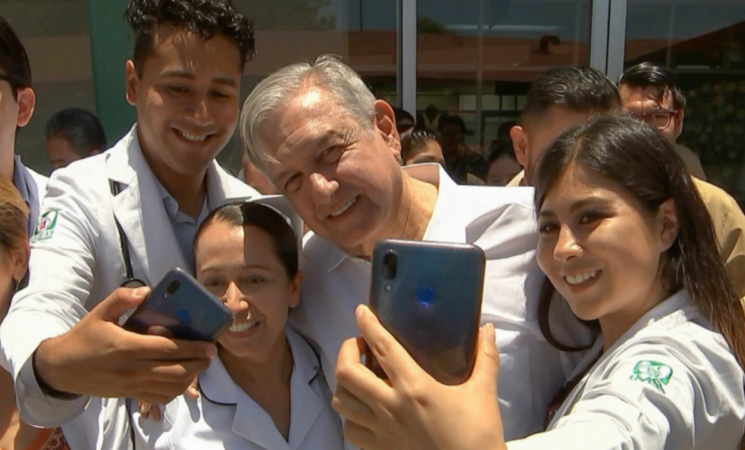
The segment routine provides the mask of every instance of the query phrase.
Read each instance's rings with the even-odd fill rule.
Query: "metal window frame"
[[[601,71],[614,80],[622,73],[623,67],[625,44],[627,0],[591,0],[591,21],[589,65]],[[397,0],[397,105],[415,116],[417,107],[416,101],[417,97],[417,0]]]

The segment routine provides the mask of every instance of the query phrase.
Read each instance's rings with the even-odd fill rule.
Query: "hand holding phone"
[[[485,255],[481,249],[472,245],[384,240],[377,244],[373,253],[370,307],[385,328],[394,336],[421,367],[441,383],[453,385],[462,383],[470,376],[475,359],[479,329],[484,279]],[[378,376],[386,377],[371,353],[367,352],[366,363]]]
[[[154,334],[184,340],[215,342],[219,336],[234,321],[232,312],[183,269],[176,267],[167,273],[153,289],[149,297],[141,304],[122,326],[126,330],[142,334]]]

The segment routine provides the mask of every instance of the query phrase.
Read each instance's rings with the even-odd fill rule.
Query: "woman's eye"
[[[266,281],[265,278],[258,276],[249,276],[251,277],[246,277],[242,279],[242,284],[254,285],[259,284],[260,284]]]
[[[579,223],[582,224],[588,224],[593,223],[596,221],[600,219],[600,215],[599,215],[595,213],[586,213],[581,216]]]
[[[556,231],[557,227],[556,224],[552,223],[542,223],[541,225],[540,223],[538,229],[540,234],[544,234]]]

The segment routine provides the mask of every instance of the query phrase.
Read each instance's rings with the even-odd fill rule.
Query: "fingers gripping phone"
[[[148,297],[121,326],[126,330],[142,334],[158,334],[177,339],[214,342],[219,336],[234,321],[232,312],[183,269],[176,267],[168,272],[154,288]]]
[[[453,385],[462,383],[470,376],[475,361],[481,311],[485,263],[485,255],[481,249],[472,245],[385,240],[378,243],[373,252],[370,306],[382,324],[398,341],[421,367],[441,383]],[[386,377],[381,368],[368,350],[365,363],[379,376]]]

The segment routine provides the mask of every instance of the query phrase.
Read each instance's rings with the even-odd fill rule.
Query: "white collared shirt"
[[[310,345],[301,336],[287,328],[287,337],[294,360],[294,366],[290,382],[291,412],[289,442],[283,438],[269,415],[233,381],[219,358],[215,358],[207,370],[199,376],[200,397],[196,400],[183,395],[166,405],[163,419],[158,422],[141,418],[133,400],[130,405],[132,423],[136,438],[136,449],[170,450],[189,449],[208,450],[212,449],[245,450],[343,450],[343,439],[340,419],[330,406],[331,395],[321,371],[319,361]]]
[[[494,323],[501,360],[499,383],[500,404],[506,436],[516,438],[541,430],[549,403],[577,362],[557,351],[546,342],[538,326],[537,311],[538,297],[544,278],[535,261],[537,238],[532,188],[511,188],[456,185],[438,164],[426,164],[403,168],[413,178],[436,185],[439,192],[435,209],[423,240],[432,241],[475,244],[485,251],[487,261],[481,321]],[[296,328],[319,347],[322,362],[330,387],[335,390],[336,380],[333,376],[339,349],[344,340],[359,335],[354,314],[356,305],[368,303],[371,272],[371,263],[348,255],[331,243],[311,233],[305,239],[302,266],[304,277],[301,303],[290,313],[290,320]],[[583,328],[570,318],[562,317],[565,321],[554,327],[561,335],[561,324]]]
[[[724,339],[696,309],[686,291],[680,291],[648,312],[594,363],[603,346],[602,338],[598,340],[578,367],[576,375],[593,364],[560,407],[547,432],[534,435],[522,440],[508,443],[509,450],[565,449],[580,450],[642,449],[647,450],[672,450],[703,449],[738,450],[745,428],[745,379],[743,372]]]

